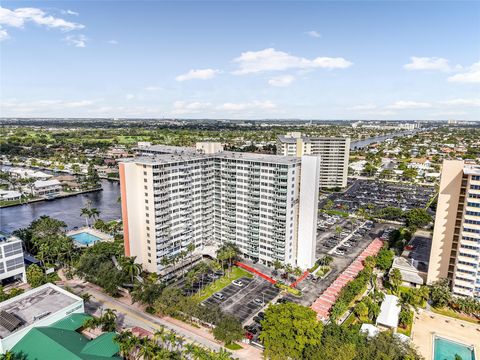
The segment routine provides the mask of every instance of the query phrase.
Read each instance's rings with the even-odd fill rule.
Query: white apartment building
[[[25,282],[26,282],[26,277],[22,244],[22,240],[14,236],[8,236],[0,233],[0,280],[11,278],[18,278]]]
[[[427,282],[431,283],[443,278],[448,278],[451,282],[452,290],[455,295],[462,296],[472,296],[480,299],[480,166],[466,165],[463,161],[455,160],[445,160],[443,163],[431,253],[427,278]]]
[[[304,136],[299,132],[292,132],[285,135],[277,137],[277,155],[290,156],[295,156],[312,155],[319,156],[321,160],[320,167],[320,188],[326,188],[343,187],[347,186],[348,167],[350,144],[350,138],[346,137],[310,137]]]
[[[122,201],[122,210],[126,256],[134,256],[149,272],[159,272],[162,268],[162,258],[174,256],[192,244],[197,248],[231,242],[237,245],[244,257],[269,265],[276,260],[303,268],[311,267],[314,263],[318,206],[318,181],[320,173],[320,159],[314,156],[294,157],[218,151],[218,147],[211,147],[212,153],[208,153],[209,146],[201,146],[201,153],[188,148],[184,151],[175,148],[173,153],[164,153],[165,147],[158,146],[160,154],[155,154],[153,145],[148,151],[150,155],[121,161],[119,165]]]

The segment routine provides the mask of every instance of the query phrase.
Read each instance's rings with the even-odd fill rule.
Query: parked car
[[[254,301],[255,304],[260,305],[264,305],[264,304],[263,300],[259,298],[255,298]]]
[[[239,287],[243,287],[244,285],[244,283],[240,280],[236,279],[238,280],[234,280],[233,279],[232,284],[237,286]]]
[[[215,293],[214,292],[213,296],[218,299],[220,300],[224,300],[225,299],[225,295],[223,293],[219,292]]]

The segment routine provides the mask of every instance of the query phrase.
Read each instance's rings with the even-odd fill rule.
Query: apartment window
[[[21,243],[16,243],[12,244],[8,244],[3,247],[4,255],[5,257],[9,257],[13,255],[23,253],[22,247]]]
[[[144,188],[146,191],[148,189],[147,185],[145,185]],[[146,194],[147,196],[147,193]]]
[[[472,180],[479,181],[480,181],[480,176],[476,175],[474,175],[473,177],[472,175]]]
[[[15,269],[22,268],[24,265],[24,261],[23,257],[24,256],[9,260],[6,261],[7,268],[7,272]]]
[[[145,170],[143,173],[146,177],[147,173]]]

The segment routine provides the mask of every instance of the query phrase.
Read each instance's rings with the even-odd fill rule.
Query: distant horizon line
[[[0,121],[9,120],[107,120],[116,121],[125,120],[160,121],[236,121],[234,122],[243,121],[265,121],[269,122],[274,121],[288,121],[311,122],[393,122],[446,122],[450,121],[469,122],[478,122],[479,120],[449,119],[403,119],[399,120],[377,119],[313,119],[291,118],[277,118],[249,119],[211,118],[162,118],[140,117],[0,117]]]

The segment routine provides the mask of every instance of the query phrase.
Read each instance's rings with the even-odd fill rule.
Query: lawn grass
[[[397,332],[407,336],[409,337],[411,336],[412,324],[409,324],[405,329],[399,326],[397,328]]]
[[[344,218],[348,217],[350,215],[347,212],[338,210],[323,210],[323,212],[329,215],[337,215]]]
[[[238,344],[236,343],[230,343],[232,344],[226,344],[225,347],[230,350],[239,350],[243,348]]]
[[[253,275],[245,270],[239,267],[233,267],[231,271],[228,270],[226,275],[223,276],[212,283],[205,288],[194,295],[194,298],[200,302],[204,301],[213,294],[221,290],[231,283],[232,281],[242,277],[247,277],[252,279]]]
[[[476,320],[475,318],[462,314],[454,310],[447,308],[437,308],[431,307],[431,311],[438,314],[446,316],[465,321],[470,322],[476,324],[480,324],[480,320]]]

